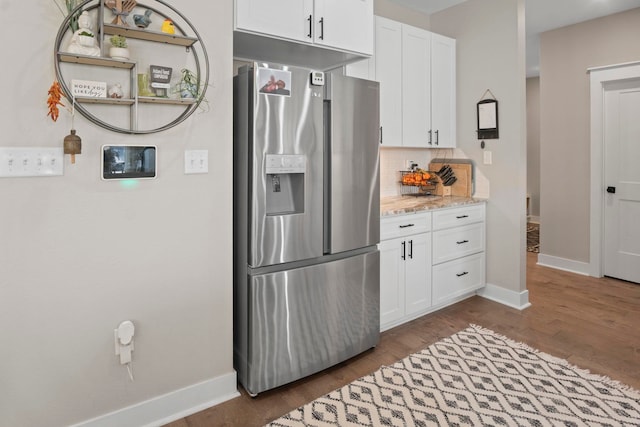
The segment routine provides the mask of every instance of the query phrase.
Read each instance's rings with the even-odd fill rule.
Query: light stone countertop
[[[457,196],[397,196],[381,197],[380,204],[381,217],[411,213],[429,210],[454,207],[472,204],[485,203],[486,199],[473,198]]]

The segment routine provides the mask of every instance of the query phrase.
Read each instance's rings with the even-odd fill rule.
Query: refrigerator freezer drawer
[[[236,366],[240,381],[249,393],[254,394],[291,382],[336,364],[375,346],[379,339],[379,252],[375,250],[367,253],[322,264],[254,276],[249,276],[247,297],[248,311],[236,328],[236,340]]]

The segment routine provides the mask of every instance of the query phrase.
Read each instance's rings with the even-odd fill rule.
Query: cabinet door
[[[314,13],[314,42],[319,45],[371,55],[373,54],[373,35],[374,27],[373,0],[315,0]]]
[[[431,125],[435,147],[456,147],[456,40],[437,34],[432,34],[431,53]]]
[[[431,127],[431,52],[431,32],[403,24],[402,31],[402,129],[403,145],[410,147],[428,147],[430,139],[429,134]]]
[[[313,0],[235,0],[235,26],[237,30],[244,30],[292,40],[311,43],[313,39],[312,29],[313,25]]]
[[[379,242],[380,256],[380,321],[381,329],[393,326],[395,322],[404,316],[404,307],[405,295],[404,291],[405,275],[405,267],[406,249],[403,245],[404,239],[392,239]]]
[[[375,55],[375,72],[376,78],[380,83],[380,121],[383,146],[402,146],[402,70],[401,66],[402,60],[402,25],[398,22],[376,16]]]
[[[406,238],[405,282],[405,314],[410,315],[426,309],[431,306],[431,233],[421,233]]]

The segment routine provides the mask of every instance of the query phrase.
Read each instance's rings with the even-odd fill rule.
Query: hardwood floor
[[[377,347],[344,363],[302,380],[252,398],[240,387],[241,396],[167,425],[166,427],[261,426],[310,401],[373,371],[384,365],[390,364],[466,327],[471,323],[477,324],[570,362],[594,373],[604,375],[640,390],[640,285],[607,278],[597,279],[537,266],[537,254],[527,253],[527,286],[532,307],[521,311],[476,296],[383,333]]]

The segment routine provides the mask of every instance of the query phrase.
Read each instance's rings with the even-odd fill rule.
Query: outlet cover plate
[[[208,173],[208,150],[185,150],[184,161],[185,161],[184,168],[184,174],[197,174]]]

